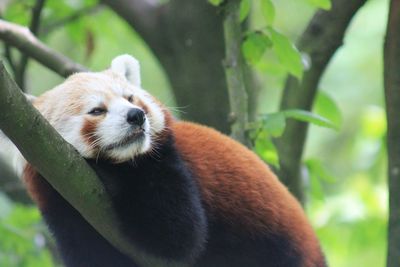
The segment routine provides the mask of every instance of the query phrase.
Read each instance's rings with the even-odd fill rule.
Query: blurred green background
[[[355,17],[346,35],[343,46],[339,49],[324,75],[320,89],[333,98],[340,111],[338,115],[343,124],[338,131],[314,126],[310,128],[305,154],[305,162],[314,168],[313,174],[308,176],[306,210],[321,241],[330,267],[381,267],[385,266],[386,246],[387,198],[385,139],[386,129],[383,104],[382,49],[388,10],[388,0],[370,0]],[[41,39],[51,47],[93,70],[102,70],[108,67],[113,57],[126,53],[133,55],[141,61],[143,86],[168,106],[185,113],[185,107],[176,107],[167,79],[159,63],[139,36],[133,33],[130,27],[110,10],[104,8],[65,27],[58,28]],[[0,266],[11,266],[37,267],[57,266],[59,261],[52,242],[47,233],[36,208],[13,202],[0,192]],[[286,73],[266,54],[262,61],[258,63],[255,69],[262,88],[259,107],[259,114],[277,111]],[[279,0],[274,2],[276,9],[275,27],[295,41],[301,34],[316,9],[305,1]],[[51,71],[31,60],[27,76],[28,91],[36,95],[51,88],[64,80]],[[48,1],[49,7],[44,10],[46,17],[59,16],[73,12],[82,1]],[[22,24],[27,24],[26,9],[15,0],[5,11],[4,16],[11,21]],[[261,23],[261,16],[254,11],[251,22],[255,28]],[[84,1],[86,5],[97,1]],[[30,1],[24,1],[28,7]],[[304,167],[304,172],[311,170]]]

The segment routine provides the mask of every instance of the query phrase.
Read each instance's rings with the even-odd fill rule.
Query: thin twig
[[[32,9],[31,22],[29,28],[32,34],[35,35],[38,33],[40,25],[40,20],[42,11],[46,0],[37,0],[33,8]],[[21,57],[19,64],[16,67],[15,78],[17,83],[24,92],[25,90],[25,75],[28,63],[29,57],[27,54],[22,54]]]
[[[45,4],[46,0],[37,0],[35,5],[32,9],[32,14],[30,26],[29,28],[31,32],[35,35],[38,33],[40,25],[40,21],[43,8]]]
[[[244,77],[243,69],[244,61],[240,47],[241,47],[242,33],[239,15],[239,5],[240,1],[232,0],[224,6],[225,16],[223,24],[225,41],[225,49],[226,57],[224,63],[230,106],[231,134],[232,137],[243,144],[250,146],[246,133],[246,129],[248,121],[248,99]]]

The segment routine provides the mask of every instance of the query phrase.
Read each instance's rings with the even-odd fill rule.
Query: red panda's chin
[[[137,136],[135,136],[128,140],[124,141],[125,142],[114,146],[114,145],[108,149],[104,151],[105,156],[115,163],[119,163],[134,159],[136,157],[147,152],[151,149],[151,139],[149,135],[143,132]]]
[[[128,147],[133,144],[136,144],[138,147],[143,142],[146,137],[144,131],[140,130],[141,131],[137,131],[133,132],[121,140],[120,140],[117,142],[111,144],[103,148],[104,151],[107,151],[120,148],[123,149],[123,148]]]

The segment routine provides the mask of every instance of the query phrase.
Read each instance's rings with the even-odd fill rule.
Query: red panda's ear
[[[111,70],[119,74],[124,77],[135,86],[141,87],[140,66],[139,61],[133,57],[129,55],[125,54],[126,55],[122,55],[118,56],[112,60],[111,66]]]

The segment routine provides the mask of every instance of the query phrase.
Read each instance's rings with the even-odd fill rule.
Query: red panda
[[[113,59],[110,69],[96,73],[78,73],[71,76],[62,84],[33,100],[34,105],[66,140],[74,146],[96,172],[110,196],[122,230],[134,245],[146,253],[162,259],[167,264],[177,262],[197,267],[322,267],[326,264],[318,241],[300,205],[265,164],[251,151],[237,142],[213,129],[193,123],[176,120],[163,104],[141,88],[139,64],[132,56],[124,55]],[[39,207],[44,218],[55,238],[65,264],[69,267],[109,267],[141,267],[138,263],[119,252],[94,230],[72,206],[58,194],[30,164],[25,165],[23,176],[28,191]]]

